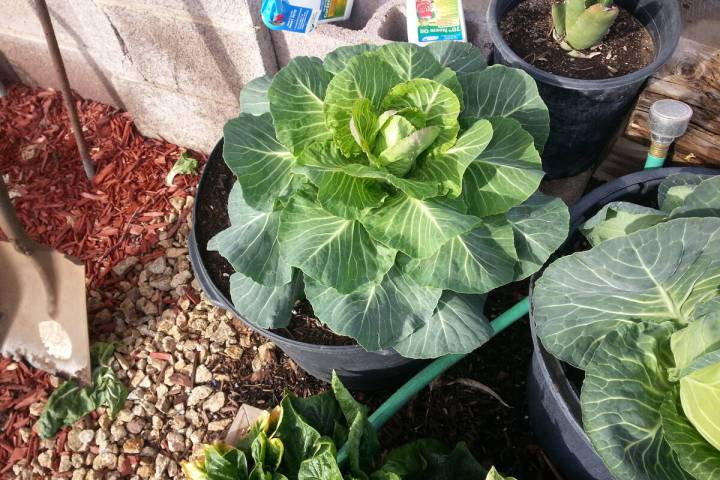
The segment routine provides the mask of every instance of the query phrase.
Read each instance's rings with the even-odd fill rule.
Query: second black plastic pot
[[[631,12],[647,29],[653,40],[656,52],[655,60],[649,65],[635,72],[619,77],[600,80],[581,80],[564,77],[544,71],[525,61],[512,51],[504,39],[498,24],[506,13],[523,0],[492,0],[488,10],[487,23],[494,47],[493,62],[522,69],[531,75],[537,83],[540,95],[548,107],[550,115],[550,134],[542,155],[543,167],[549,178],[560,178],[572,176],[595,166],[601,152],[619,127],[646,79],[666,63],[676,48],[682,29],[678,0],[616,0],[617,4]]]
[[[207,241],[217,232],[204,232],[197,220],[207,199],[210,189],[216,188],[219,174],[227,168],[223,160],[222,151],[223,144],[222,139],[216,146],[211,154],[205,167],[199,184],[193,211],[193,226],[189,241],[189,256],[195,274],[209,300],[218,307],[231,311],[251,328],[272,341],[280,348],[304,370],[313,376],[328,382],[334,369],[348,388],[355,390],[374,390],[399,385],[419,371],[428,361],[407,359],[391,349],[375,352],[368,352],[359,346],[330,346],[309,344],[287,338],[269,330],[257,327],[241,315],[232,303],[212,280],[205,266],[203,257],[208,254],[206,247]]]
[[[536,336],[532,308],[530,314],[534,351],[527,386],[530,418],[540,445],[565,477],[574,480],[612,480],[613,478],[596,452],[582,426],[582,419],[579,387],[568,378],[571,368],[558,360],[544,349]],[[621,200],[644,205],[653,205],[656,201],[658,185],[669,175],[681,172],[709,175],[719,175],[720,171],[712,169],[688,167],[647,170],[624,176],[606,184],[583,197],[571,210],[570,238],[565,245],[575,245],[579,226],[610,202]],[[570,248],[560,248],[558,255],[573,253]],[[537,277],[532,276],[530,297],[534,283]]]

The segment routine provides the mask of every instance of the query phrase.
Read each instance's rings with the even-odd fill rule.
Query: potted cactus
[[[540,93],[550,112],[551,132],[542,155],[544,169],[550,178],[561,178],[573,176],[595,166],[605,145],[622,125],[625,116],[646,79],[656,71],[669,59],[676,47],[681,31],[680,11],[676,0],[492,0],[488,12],[488,28],[493,41],[495,62],[525,70],[536,80]]]

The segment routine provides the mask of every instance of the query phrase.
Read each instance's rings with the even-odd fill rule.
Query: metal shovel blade
[[[21,253],[9,242],[0,242],[0,353],[17,359],[23,358],[37,368],[75,378],[84,383],[90,383],[90,360],[87,322],[84,266],[75,262],[59,252],[43,247],[37,248],[30,254]],[[46,282],[40,275],[44,271]]]

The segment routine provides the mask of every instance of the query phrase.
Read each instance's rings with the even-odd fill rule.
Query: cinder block
[[[45,39],[42,27],[36,12],[34,0],[10,0],[1,2],[0,17],[0,32],[26,36],[40,40]],[[79,48],[83,46],[82,35],[82,27],[77,20],[73,3],[66,0],[46,0],[54,27],[55,33],[59,43],[64,46]]]
[[[407,41],[407,26],[404,0],[363,0],[355,2],[351,19],[345,22],[324,24],[319,26],[314,32],[304,35],[281,31],[272,31],[271,33],[279,66],[285,66],[294,56],[316,56],[321,58],[338,47],[360,43],[383,44],[393,41]],[[493,46],[486,27],[486,13],[489,0],[465,1],[464,7],[469,41],[480,48],[488,56]]]
[[[14,81],[18,81],[27,85],[49,87],[59,89],[60,85],[51,61],[44,39],[31,38],[0,32],[0,77]],[[69,47],[61,47],[61,51],[71,87],[82,96],[106,103],[124,109],[124,103],[114,84],[112,73],[104,70],[92,57],[87,51]]]
[[[104,5],[103,9],[124,46],[126,55],[145,81],[175,90],[179,93],[204,97],[227,103],[234,103],[243,85],[248,81],[269,71],[273,72],[276,64],[271,45],[261,45],[253,28],[239,28],[232,30],[207,21],[200,21],[189,16],[176,16],[165,10],[134,6]]]
[[[118,92],[125,101],[127,111],[131,112],[140,131],[146,136],[159,137],[176,144],[208,153],[223,134],[222,129],[227,120],[237,115],[239,111],[239,106],[217,102],[210,99],[184,94],[144,82],[117,81]]]

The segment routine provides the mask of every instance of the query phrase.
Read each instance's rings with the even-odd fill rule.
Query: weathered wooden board
[[[653,102],[664,98],[671,98],[681,100],[689,104],[693,109],[694,113],[687,133],[676,142],[673,162],[720,165],[720,49],[712,47],[682,38],[674,56],[660,71],[651,78],[641,95],[630,117],[625,134],[629,139],[646,145],[649,139],[648,112]]]

